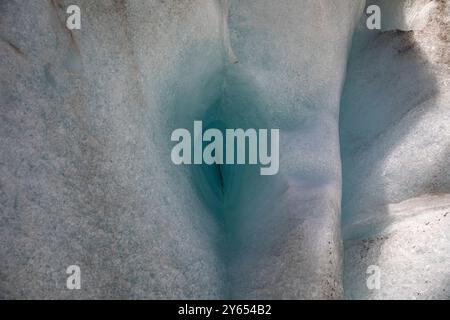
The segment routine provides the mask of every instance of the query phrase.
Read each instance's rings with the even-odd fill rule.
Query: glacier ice
[[[448,213],[450,209],[448,198],[450,183],[449,169],[450,161],[450,132],[447,127],[450,120],[450,94],[449,90],[450,70],[450,10],[448,1],[376,1],[384,12],[388,12],[383,31],[373,35],[360,27],[356,32],[341,104],[341,147],[343,167],[343,199],[342,204],[344,247],[344,282],[347,298],[404,299],[449,298],[450,252]],[[381,271],[381,285],[379,290],[367,290],[365,269],[370,265],[378,265]]]
[[[66,0],[38,1],[0,1],[0,241],[0,298],[92,298],[209,299],[224,298],[325,299],[352,298],[449,298],[450,246],[449,108],[450,90],[449,6],[445,0],[370,0],[382,8],[382,31],[364,30],[364,1],[328,0],[303,1],[237,0],[148,1],[144,0],[77,0],[82,10],[82,30],[73,32],[64,27]],[[171,133],[178,128],[189,128],[198,119],[208,128],[280,128],[280,167],[277,176],[261,176],[257,166],[176,166],[170,161]],[[82,290],[66,290],[66,267],[77,263],[82,269]],[[377,264],[382,272],[380,290],[368,290],[366,269]]]

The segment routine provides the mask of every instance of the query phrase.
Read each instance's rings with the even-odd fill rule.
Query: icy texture
[[[65,9],[72,0],[16,1],[0,1],[0,298],[449,298],[450,259],[449,226],[450,217],[449,122],[449,9],[445,1],[382,1],[383,32],[365,30],[362,20],[352,43],[354,28],[364,9],[364,1],[346,0],[185,0],[78,0],[82,13],[82,31],[65,29]],[[207,128],[280,128],[280,172],[275,176],[260,176],[258,166],[175,166],[170,160],[170,133],[177,128],[192,128],[193,120],[202,120]],[[66,267],[77,263],[82,270],[82,291],[66,290]],[[381,290],[369,291],[365,284],[368,265],[378,265],[382,270]],[[341,231],[341,187],[343,182],[343,227]]]
[[[229,127],[280,128],[280,172],[275,177],[261,177],[256,168],[233,168],[225,193],[225,213],[230,222],[230,283],[233,297],[244,298],[338,298],[342,296],[340,241],[340,199],[341,173],[338,134],[338,117],[340,94],[343,84],[347,57],[354,23],[362,7],[359,1],[303,1],[300,6],[298,1],[251,0],[247,1],[230,1],[230,22],[231,44],[240,63],[227,66],[221,116]],[[225,182],[230,174],[225,174]]]
[[[65,26],[65,8],[74,1],[0,1],[1,116],[0,121],[0,208],[1,212],[0,233],[0,296],[4,298],[219,298],[222,293],[224,264],[219,261],[217,245],[222,232],[192,187],[188,168],[175,168],[170,161],[170,132],[175,128],[190,125],[211,103],[220,88],[216,79],[222,64],[222,37],[220,33],[220,10],[215,2],[207,0],[189,1],[77,1],[82,10],[82,30],[70,32]],[[82,274],[82,290],[67,290],[65,269],[72,264],[80,265]]]
[[[100,297],[155,298],[211,298],[224,297],[261,298],[333,298],[342,296],[340,242],[340,161],[338,137],[338,110],[352,28],[361,7],[359,2],[325,1],[300,2],[291,0],[280,3],[272,1],[86,1],[79,1],[82,12],[82,30],[71,32],[64,27],[66,1],[28,2],[26,6],[9,0],[1,3],[2,138],[1,295],[5,297],[52,298]],[[250,167],[176,167],[170,161],[170,133],[177,128],[190,128],[196,119],[221,128],[280,128],[282,137],[280,173],[274,178],[264,178]],[[83,290],[79,292],[65,290],[65,268],[72,264],[79,264],[83,273]],[[330,29],[320,29],[326,23]]]
[[[367,1],[367,4],[376,4],[380,6],[382,14],[382,31],[395,30],[407,31],[412,30],[422,30],[428,23],[430,16],[442,1],[418,0],[378,0],[376,1]]]
[[[354,299],[449,299],[449,283],[450,203],[450,195],[430,195],[409,199],[396,204],[391,204],[372,210],[373,218],[364,222],[364,226],[376,230],[383,226],[382,231],[370,232],[367,236],[345,240],[345,280],[346,298]],[[380,269],[380,290],[369,290],[367,286],[367,280],[370,275],[366,273],[369,265],[377,265]],[[384,219],[386,213],[390,216]]]
[[[417,22],[420,26],[413,24],[409,26],[413,31],[393,30],[374,34],[362,27],[356,34],[341,105],[341,146],[343,166],[343,201],[342,206],[345,255],[344,280],[347,298],[449,298],[450,258],[450,239],[448,194],[450,189],[450,89],[449,5],[444,1],[419,1],[423,12],[418,11],[418,6],[404,5],[398,0],[396,7],[402,9],[402,21],[388,20],[391,28],[401,27],[403,21],[416,21],[414,17],[421,17]],[[381,269],[381,290],[367,290],[365,271],[369,265],[378,265]],[[382,12],[391,12],[383,6],[388,1],[379,2]]]

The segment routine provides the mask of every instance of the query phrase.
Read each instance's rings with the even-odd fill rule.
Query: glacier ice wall
[[[253,0],[251,1],[230,1],[229,23],[231,44],[240,63],[226,66],[224,100],[221,107],[223,116],[229,127],[280,128],[280,172],[274,177],[260,176],[256,168],[235,168],[232,184],[225,194],[225,214],[230,220],[230,283],[235,298],[338,298],[342,296],[341,268],[340,205],[341,174],[338,133],[339,103],[353,27],[358,13],[362,10],[361,2],[333,1],[292,1],[280,2]]]
[[[449,77],[448,6],[444,0],[371,1],[383,7],[383,31],[364,30],[364,1],[328,0],[301,1],[237,0],[123,0],[77,0],[82,10],[82,31],[69,31],[65,26],[67,0],[31,1],[0,1],[0,245],[0,298],[277,298],[448,298],[450,257],[448,237],[450,212],[448,164]],[[275,176],[261,176],[255,166],[176,166],[170,162],[170,133],[177,128],[192,128],[193,120],[202,120],[207,128],[280,128],[280,172]],[[65,269],[75,263],[82,269],[82,290],[67,290]],[[378,265],[382,273],[380,290],[371,291],[366,288],[367,266]]]
[[[449,298],[450,254],[450,205],[448,196],[450,188],[450,133],[448,126],[450,119],[450,44],[449,40],[450,20],[450,10],[448,1],[372,1],[380,6],[385,16],[381,32],[375,32],[365,29],[363,20],[355,35],[341,106],[341,147],[343,166],[343,197],[342,208],[345,255],[344,260],[344,283],[347,298],[404,299]],[[367,277],[366,270],[371,265],[379,266],[381,283],[378,290],[369,290],[366,284]]]
[[[217,74],[222,65],[222,38],[220,34],[220,12],[216,3],[208,0],[189,1],[77,1],[82,11],[82,30],[69,31],[65,26],[65,9],[72,1],[0,1],[1,109],[0,128],[1,198],[0,295],[7,298],[216,298],[222,295],[223,265],[219,260],[217,248],[221,234],[217,224],[192,187],[187,169],[175,170],[170,161],[170,132],[175,128],[186,126],[202,113],[217,95],[219,88]],[[65,269],[75,263],[82,271],[82,290],[67,290]]]

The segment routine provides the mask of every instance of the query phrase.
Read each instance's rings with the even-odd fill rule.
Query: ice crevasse
[[[450,127],[450,6],[446,1],[420,0],[412,1],[280,0],[104,1],[80,0],[82,30],[65,29],[65,10],[70,0],[0,2],[0,149],[0,298],[271,298],[276,299],[449,298],[450,286]],[[261,176],[256,166],[175,166],[170,160],[172,130],[192,127],[194,120],[202,120],[205,126],[220,128],[280,128],[280,170],[276,176]],[[66,267],[76,263],[83,271],[83,290],[65,290]],[[367,30],[364,9],[369,4],[378,4],[382,11],[382,30]],[[367,288],[367,267],[377,266],[381,274],[379,289]]]

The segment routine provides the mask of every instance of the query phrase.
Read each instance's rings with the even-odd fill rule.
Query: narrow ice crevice
[[[205,127],[229,128],[280,129],[280,172],[275,176],[261,177],[258,166],[242,165],[198,166],[191,169],[196,192],[213,216],[219,221],[227,238],[220,254],[227,271],[225,296],[234,298],[342,298],[340,218],[340,166],[337,118],[340,94],[343,82],[352,29],[361,7],[361,2],[327,5],[326,1],[300,4],[295,0],[286,1],[283,6],[271,1],[219,1],[220,28],[224,57],[224,65],[218,77],[223,77],[223,89],[200,115]],[[330,30],[323,30],[320,39],[310,37],[320,23],[330,23]],[[320,61],[316,61],[317,50],[325,52]]]

